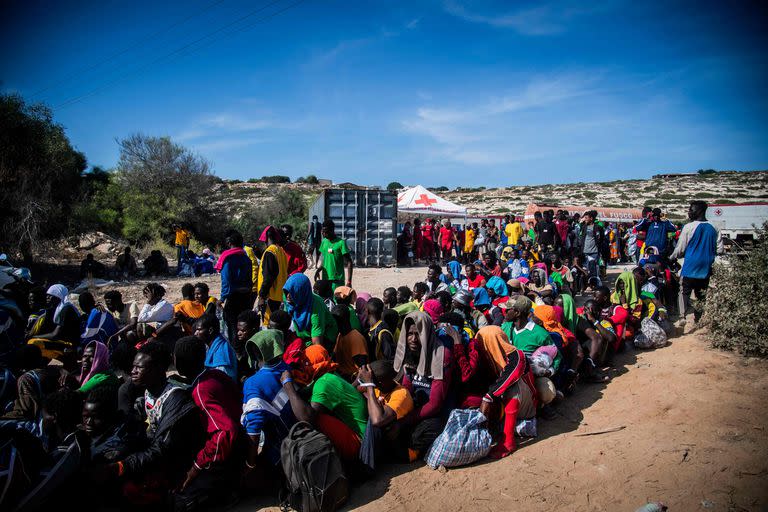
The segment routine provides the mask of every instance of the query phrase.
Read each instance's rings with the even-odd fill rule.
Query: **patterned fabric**
[[[492,442],[491,436],[487,429],[487,419],[479,410],[469,409],[454,409],[451,413],[443,431],[432,444],[425,458],[426,464],[433,468],[441,466],[448,467],[455,467],[470,464],[482,458],[486,457],[490,450]]]

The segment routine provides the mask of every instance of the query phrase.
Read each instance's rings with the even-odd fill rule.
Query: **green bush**
[[[291,179],[287,176],[279,175],[275,175],[271,176],[264,176],[259,180],[263,183],[291,183]]]
[[[736,351],[749,356],[768,357],[768,338],[765,334],[768,330],[768,292],[768,222],[758,233],[756,246],[744,259],[732,255],[724,262],[715,265],[706,301],[706,307],[703,318],[704,325],[708,326],[712,335],[712,345],[718,348]]]

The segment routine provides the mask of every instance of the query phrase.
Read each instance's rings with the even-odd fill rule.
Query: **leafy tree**
[[[61,234],[67,227],[67,221],[74,199],[78,196],[82,180],[81,174],[87,167],[85,156],[73,148],[61,125],[54,122],[50,109],[41,104],[28,105],[20,95],[0,95],[0,191],[0,202],[3,212],[0,218],[0,246],[3,250],[22,254],[26,264],[31,263],[33,249],[38,241]]]
[[[276,175],[272,176],[264,176],[261,178],[261,182],[266,183],[291,183],[290,177],[281,175]]]
[[[122,232],[123,224],[123,205],[122,190],[114,178],[115,174],[95,165],[90,171],[83,174],[83,182],[79,200],[73,208],[70,226],[70,232],[84,232],[96,230],[119,236]]]
[[[387,190],[392,191],[396,191],[400,189],[404,188],[402,184],[398,182],[391,182],[386,186]]]
[[[296,183],[313,184],[315,185],[319,183],[319,182],[318,178],[314,175],[308,175],[308,176],[300,178],[296,180]]]
[[[208,162],[188,149],[171,141],[169,137],[153,137],[135,134],[118,141],[120,149],[120,158],[117,169],[117,181],[123,192],[123,235],[133,241],[144,240],[168,233],[172,223],[182,222],[194,210],[203,207],[213,188],[215,181]]]

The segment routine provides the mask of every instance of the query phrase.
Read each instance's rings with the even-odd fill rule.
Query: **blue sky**
[[[307,175],[366,184],[482,185],[493,186],[645,177],[659,171],[768,168],[767,17],[759,2],[560,2],[360,1],[306,0],[292,7],[296,0],[189,0],[185,2],[104,1],[52,2],[29,0],[5,2],[0,29],[0,88],[52,106],[55,118],[92,165],[115,166],[119,155],[115,140],[135,132],[170,136],[209,159],[219,177],[244,179],[270,174]],[[196,44],[192,42],[231,24]]]

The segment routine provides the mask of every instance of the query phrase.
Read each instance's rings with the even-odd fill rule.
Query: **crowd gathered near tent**
[[[353,259],[346,241],[337,235],[333,220],[311,220],[306,241],[292,240],[292,226],[267,226],[255,244],[231,230],[220,253],[189,254],[189,232],[176,225],[177,274],[189,278],[176,304],[166,300],[167,289],[155,281],[142,282],[144,303],[125,300],[119,291],[71,293],[62,282],[41,288],[27,269],[15,267],[6,256],[0,263],[2,294],[0,330],[2,464],[13,460],[0,502],[4,510],[29,510],[46,505],[146,507],[189,511],[228,505],[245,496],[260,493],[299,510],[332,510],[344,501],[357,482],[373,477],[383,464],[424,462],[431,467],[454,467],[513,454],[521,438],[537,436],[540,422],[553,420],[556,408],[583,387],[608,384],[615,375],[614,358],[623,351],[661,347],[687,323],[698,323],[719,243],[718,230],[706,220],[707,204],[692,201],[685,225],[671,223],[660,208],[643,208],[635,220],[603,218],[594,208],[576,212],[558,208],[463,223],[457,228],[450,219],[466,217],[466,212],[440,210],[424,192],[412,189],[407,200],[415,204],[396,239],[399,265],[424,265],[424,279],[409,285],[387,287],[379,298],[355,287]],[[141,271],[147,279],[172,272],[164,255],[153,253],[140,267],[128,248],[110,268],[88,256],[81,266],[81,276],[132,279]],[[194,283],[194,276],[212,271],[221,275],[221,293],[215,298],[205,282]],[[617,265],[623,268],[613,283],[605,269]]]

